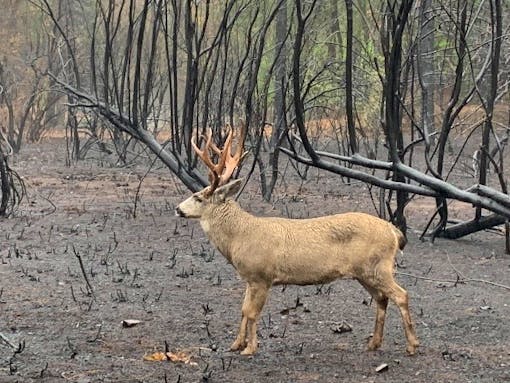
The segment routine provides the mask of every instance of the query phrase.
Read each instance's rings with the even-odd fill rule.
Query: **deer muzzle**
[[[179,217],[186,217],[185,213],[183,212],[179,206],[178,205],[175,209],[175,215]]]

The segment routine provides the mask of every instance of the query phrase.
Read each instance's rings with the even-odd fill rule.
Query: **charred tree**
[[[274,86],[275,90],[274,103],[274,122],[269,143],[269,155],[268,162],[269,170],[268,175],[264,174],[261,175],[262,181],[261,180],[263,198],[267,201],[270,200],[277,182],[279,173],[279,152],[278,147],[282,141],[285,132],[287,128],[286,113],[286,101],[285,101],[287,85],[287,50],[286,43],[288,35],[288,22],[287,1],[283,1],[276,17],[275,30],[276,47],[275,52]]]
[[[13,150],[0,130],[0,217],[5,217],[12,213],[22,200],[25,195],[25,186],[23,181],[15,171],[9,166],[8,161],[9,155],[13,153]]]

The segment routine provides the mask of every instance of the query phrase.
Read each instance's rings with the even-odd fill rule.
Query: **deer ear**
[[[219,201],[225,201],[227,198],[232,196],[236,194],[239,190],[243,182],[243,181],[242,177],[241,179],[237,179],[230,182],[216,189],[213,194],[216,200]]]

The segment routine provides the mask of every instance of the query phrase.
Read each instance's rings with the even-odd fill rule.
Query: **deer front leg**
[[[250,287],[248,283],[247,285],[243,302],[242,309],[242,318],[237,337],[233,343],[230,347],[231,351],[243,350],[246,346],[246,330],[248,319],[245,313],[248,311],[250,291]]]
[[[257,322],[268,295],[269,286],[261,283],[249,283],[247,287],[242,310],[242,320],[238,335],[234,343],[231,348],[236,350],[241,349],[245,344],[246,346],[241,353],[243,355],[251,355],[255,353],[258,347],[257,334]]]

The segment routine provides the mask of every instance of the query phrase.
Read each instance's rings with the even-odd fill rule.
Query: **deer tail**
[[[407,243],[407,239],[405,235],[402,233],[403,232],[393,225],[392,224],[392,228],[394,233],[400,250],[403,250]]]

